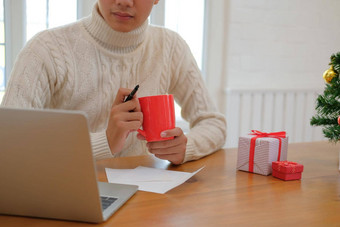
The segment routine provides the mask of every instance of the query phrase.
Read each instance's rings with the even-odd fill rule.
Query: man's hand
[[[164,131],[161,133],[161,137],[170,137],[174,136],[174,139],[162,141],[152,142],[148,142],[147,145],[149,152],[153,154],[157,157],[161,159],[168,160],[172,163],[177,165],[182,163],[184,159],[186,150],[187,138],[184,134],[182,130],[182,129],[177,127],[173,129]],[[138,139],[145,140],[145,139],[141,134],[137,134]]]
[[[125,141],[127,137],[131,131],[135,131],[141,127],[143,120],[143,115],[140,108],[139,102],[136,96],[136,94],[130,101],[124,102],[125,97],[129,95],[132,90],[124,88],[120,88],[117,93],[116,98],[112,106],[106,134],[108,141],[112,154],[120,152],[124,145]]]

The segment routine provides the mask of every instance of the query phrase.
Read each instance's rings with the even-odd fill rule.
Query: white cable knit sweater
[[[176,33],[163,28],[148,25],[147,20],[140,28],[127,33],[117,32],[111,29],[99,14],[96,5],[91,16],[69,25],[41,32],[28,42],[19,55],[14,66],[3,101],[2,106],[14,107],[77,110],[85,111],[87,115],[94,155],[97,159],[102,158],[148,154],[145,142],[137,139],[135,133],[130,133],[122,151],[114,155],[110,152],[105,132],[111,107],[119,87],[132,88],[139,83],[138,97],[168,93],[173,94],[176,100],[182,108],[182,117],[190,123],[191,131],[187,134],[188,140],[186,154],[184,162],[197,159],[209,154],[220,148],[225,143],[226,133],[226,124],[224,116],[216,111],[204,85],[201,74],[187,45]]]

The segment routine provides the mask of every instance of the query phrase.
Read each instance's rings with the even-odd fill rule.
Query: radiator
[[[225,147],[238,147],[238,136],[249,134],[252,129],[267,132],[282,131],[286,131],[289,137],[289,143],[317,141],[325,140],[322,134],[322,127],[310,127],[310,119],[315,113],[315,104],[318,94],[323,92],[320,90],[269,90],[264,91],[260,90],[228,89],[226,91],[227,103],[225,112],[228,125],[227,134],[227,142]]]

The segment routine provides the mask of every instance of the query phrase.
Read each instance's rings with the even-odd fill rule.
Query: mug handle
[[[137,131],[146,138],[146,132],[144,130],[138,129]]]

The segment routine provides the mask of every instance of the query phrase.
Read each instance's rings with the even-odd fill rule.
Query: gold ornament
[[[324,82],[331,83],[332,80],[335,76],[336,78],[336,72],[334,70],[332,65],[331,64],[330,68],[323,73],[323,79],[326,81]]]

